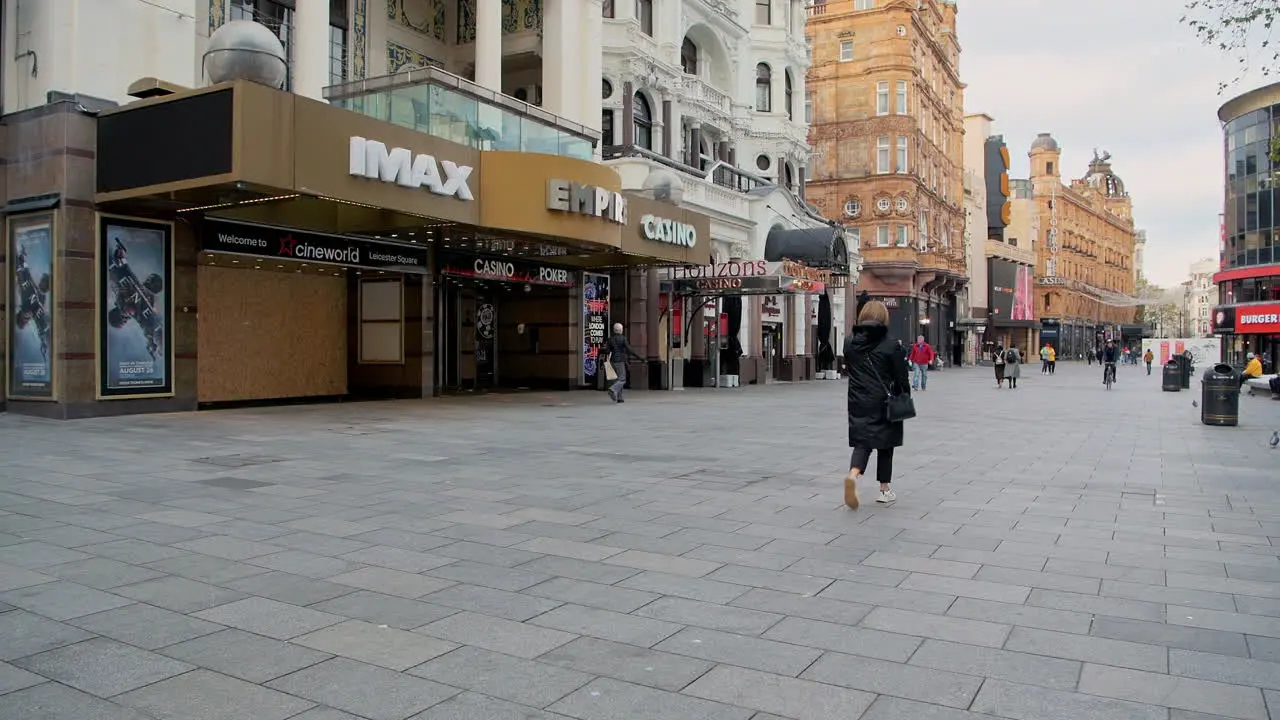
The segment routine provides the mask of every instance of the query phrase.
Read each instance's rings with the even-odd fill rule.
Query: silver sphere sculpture
[[[287,65],[283,45],[277,36],[267,27],[257,22],[246,20],[233,20],[218,27],[210,37],[208,48],[203,56],[204,73],[212,85],[241,79],[279,89],[283,87],[287,76]]]
[[[661,167],[653,167],[642,184],[642,190],[656,200],[678,205],[682,202],[684,188],[683,181],[674,171]]]

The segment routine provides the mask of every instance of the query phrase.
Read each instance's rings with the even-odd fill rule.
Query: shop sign
[[[434,194],[466,201],[474,200],[474,195],[467,182],[474,169],[469,166],[461,166],[448,160],[438,161],[434,156],[425,154],[413,154],[409,149],[397,147],[389,148],[381,142],[352,135],[349,142],[349,171],[351,175],[396,184],[403,187],[425,189]]]
[[[509,259],[459,256],[445,258],[441,264],[440,272],[445,275],[506,282],[564,287],[573,287],[575,283],[575,274],[568,269],[523,262]]]
[[[692,225],[665,218],[661,218],[652,214],[641,217],[641,228],[644,238],[648,240],[692,249],[697,243],[697,231]]]
[[[877,299],[885,305],[887,309],[898,309],[900,306],[899,298],[895,297],[882,297]]]
[[[776,295],[764,296],[761,308],[761,312],[764,317],[773,318],[777,318],[781,317],[782,313],[780,300],[780,296]]]
[[[769,275],[768,263],[762,260],[756,261],[731,260],[726,262],[697,266],[673,267],[671,276],[673,280],[687,279],[723,279],[761,277]]]
[[[1273,334],[1280,333],[1280,304],[1267,304],[1252,306],[1236,306],[1235,311],[1235,333],[1240,335],[1251,334]]]
[[[425,273],[428,266],[428,250],[424,247],[415,247],[375,242],[357,238],[301,232],[283,228],[214,221],[209,221],[202,242],[203,250],[256,256],[306,261],[350,267],[359,267]]]
[[[807,280],[779,276],[762,275],[741,277],[703,277],[678,279],[673,282],[674,292],[690,295],[772,295],[780,293],[802,293],[819,292],[824,288],[822,284]]]
[[[600,187],[582,184],[560,179],[550,179],[547,185],[547,209],[555,211],[597,217],[621,225],[627,225],[627,200],[622,194]]]
[[[825,284],[831,284],[831,270],[815,268],[790,260],[785,260],[780,262],[767,263],[768,274],[799,278]]]
[[[1036,278],[1036,284],[1043,286],[1064,286],[1068,284],[1068,279],[1063,277],[1055,276],[1053,277],[1042,277]]]

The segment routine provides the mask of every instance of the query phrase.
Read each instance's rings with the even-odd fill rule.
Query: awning
[[[848,273],[848,254],[842,229],[830,227],[795,229],[785,229],[776,225],[767,236],[764,252],[764,259],[769,262],[788,260],[796,261],[815,268],[826,268],[843,275]]]
[[[770,295],[796,293],[811,293],[822,292],[825,284],[806,279],[777,275],[748,277],[720,277],[682,278],[671,281],[674,294],[707,297],[724,296]]]

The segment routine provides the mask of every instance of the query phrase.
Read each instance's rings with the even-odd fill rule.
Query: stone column
[[[798,195],[801,200],[805,200],[806,176],[807,175],[805,167],[801,166],[797,170],[798,179],[797,188]]]
[[[690,129],[689,144],[684,163],[696,169],[700,169],[700,163],[701,131],[699,123],[694,123]]]
[[[668,158],[675,159],[673,137],[674,133],[669,130],[674,127],[674,109],[672,100],[664,100],[662,103],[662,120],[664,129],[662,147],[662,155]]]
[[[646,345],[645,358],[652,363],[661,359],[663,341],[660,330],[660,280],[658,271],[654,268],[650,268],[645,271],[646,292],[648,299],[645,307],[646,325]]]
[[[474,47],[475,55],[475,68],[474,79],[479,86],[501,93],[502,73],[502,2],[476,2],[476,27]],[[310,0],[314,2],[327,3],[328,0]]]
[[[601,121],[600,102],[603,73],[603,17],[601,0],[588,0],[583,11],[585,14],[578,18],[577,26],[581,34],[576,44],[580,59],[580,66],[576,74],[579,82],[570,83],[571,96],[578,109],[579,122],[592,129],[599,130]],[[560,0],[561,4],[570,4],[565,0]]]
[[[578,121],[579,103],[569,103],[577,78],[572,76],[574,70],[579,69],[582,58],[573,56],[580,47],[583,38],[577,37],[576,19],[568,7],[566,0],[542,0],[541,81],[543,92],[542,108],[551,113],[570,120]],[[479,28],[477,28],[477,63],[480,56]],[[573,48],[568,45],[569,38],[576,38]],[[501,75],[499,71],[499,86],[492,89],[500,89]],[[481,76],[477,64],[477,81]],[[488,3],[495,6],[501,3]]]
[[[635,142],[634,109],[634,89],[631,81],[624,81],[622,90],[623,94],[621,119],[622,127],[621,138],[623,147],[629,147],[634,146]]]
[[[297,0],[293,28],[292,88],[295,93],[312,99],[323,100],[323,88],[329,85],[330,52],[329,21],[329,0]]]
[[[787,161],[786,156],[778,156],[775,162],[776,164],[776,168],[777,186],[785,186],[786,165]]]

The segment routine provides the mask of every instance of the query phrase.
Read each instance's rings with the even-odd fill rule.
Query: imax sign
[[[410,188],[423,188],[434,194],[468,201],[475,200],[467,181],[474,169],[469,166],[460,166],[450,161],[437,161],[435,157],[425,154],[414,154],[406,148],[389,148],[381,142],[354,136],[350,138],[350,175],[378,180]]]
[[[622,194],[603,188],[575,183],[566,180],[550,179],[547,188],[547,208],[556,211],[599,217],[611,222],[622,225],[627,224],[627,200]]]

